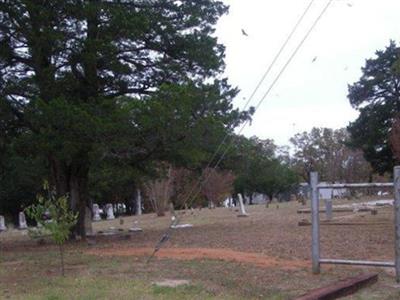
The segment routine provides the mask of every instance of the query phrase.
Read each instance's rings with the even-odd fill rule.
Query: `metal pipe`
[[[312,223],[312,270],[314,274],[320,274],[320,262],[319,264],[320,257],[319,222],[319,203],[318,180],[318,172],[311,172],[310,175],[311,197]]]
[[[396,280],[399,284],[400,280],[400,166],[395,166],[394,169],[394,198],[395,230],[395,260],[396,276]]]
[[[322,258],[319,260],[320,264],[334,264],[353,265],[373,266],[380,267],[395,267],[395,262],[375,261],[370,261],[354,260],[334,259],[324,259]]]
[[[318,189],[328,189],[333,188],[337,189],[344,188],[361,188],[380,187],[393,187],[394,184],[391,182],[389,183],[354,183],[334,184],[318,184]]]

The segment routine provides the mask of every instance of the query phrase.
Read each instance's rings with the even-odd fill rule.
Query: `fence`
[[[314,274],[320,274],[320,264],[335,264],[358,265],[370,266],[389,267],[394,267],[396,274],[396,281],[400,283],[400,181],[400,166],[396,166],[394,169],[394,179],[393,183],[366,183],[344,184],[318,184],[318,172],[310,172],[311,200],[312,222],[312,270]],[[395,258],[394,262],[376,261],[352,260],[340,259],[320,258],[320,235],[319,212],[319,190],[322,189],[332,188],[336,189],[345,188],[367,188],[370,187],[394,187],[394,215],[395,237]]]

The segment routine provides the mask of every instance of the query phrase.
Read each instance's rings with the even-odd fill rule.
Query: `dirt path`
[[[243,252],[226,249],[200,248],[162,248],[155,256],[159,258],[168,258],[180,260],[209,259],[221,260],[233,262],[248,263],[263,267],[269,267],[278,268],[286,270],[292,270],[310,267],[310,262],[299,260],[286,260],[255,253]],[[103,256],[147,256],[151,254],[153,250],[152,248],[107,248],[105,249],[93,249],[86,252],[89,254]]]

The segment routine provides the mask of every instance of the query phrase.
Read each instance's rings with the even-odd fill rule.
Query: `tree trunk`
[[[85,238],[87,233],[91,232],[91,223],[85,221],[85,216],[87,208],[89,203],[88,198],[88,168],[80,166],[77,168],[71,168],[73,169],[70,175],[70,187],[69,185],[70,193],[70,203],[71,207],[74,211],[79,213],[78,217],[78,221],[75,230],[75,234]]]
[[[91,233],[91,222],[85,222],[85,216],[88,209],[91,209],[89,205],[88,192],[89,163],[87,159],[85,159],[86,155],[83,153],[76,162],[68,164],[53,157],[49,159],[51,166],[52,174],[52,178],[56,187],[57,195],[60,196],[68,195],[69,199],[70,207],[74,212],[78,212],[78,222],[74,229],[73,235],[85,238],[87,233]]]
[[[60,257],[61,267],[61,272],[62,276],[65,276],[64,263],[64,252],[63,245],[61,244],[59,244]]]
[[[129,215],[134,215],[135,211],[136,198],[136,194],[137,193],[133,192],[130,197],[127,198],[125,202],[126,210],[126,214]]]

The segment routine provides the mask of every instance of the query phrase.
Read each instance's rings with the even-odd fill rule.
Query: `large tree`
[[[400,49],[393,40],[385,50],[377,51],[375,57],[367,60],[365,65],[362,69],[362,75],[359,81],[349,86],[349,99],[352,106],[360,112],[359,117],[347,127],[351,135],[353,145],[363,150],[365,157],[372,165],[374,169],[380,173],[391,172],[394,164],[394,160],[389,141],[389,135],[392,127],[393,121],[400,111]]]
[[[248,196],[250,200],[250,204],[252,204],[252,198],[254,193],[260,193],[268,195],[271,199],[279,194],[290,191],[298,183],[298,176],[291,169],[288,162],[289,158],[285,153],[285,149],[275,145],[273,140],[269,139],[262,140],[256,137],[247,138],[243,136],[235,136],[233,145],[227,155],[227,159],[224,163],[224,168],[231,168],[236,176],[234,183],[235,192]]]
[[[195,145],[199,142],[189,140],[195,135],[205,140],[216,137],[208,132],[231,130],[244,115],[232,109],[231,101],[236,92],[227,85],[226,81],[217,79],[223,70],[224,47],[212,36],[215,24],[220,16],[227,12],[227,7],[218,1],[208,0],[176,1],[172,0],[154,1],[56,0],[52,1],[16,0],[0,2],[0,95],[1,107],[12,113],[13,122],[18,124],[18,133],[30,147],[30,151],[44,157],[48,162],[52,180],[60,195],[69,194],[71,208],[79,212],[78,233],[85,235],[84,217],[88,199],[88,186],[90,170],[105,160],[123,160],[125,164],[139,164],[149,158],[178,160],[178,155],[184,152],[179,146],[186,140]],[[187,101],[181,108],[179,100]],[[157,116],[166,111],[167,115]]]
[[[368,162],[364,159],[361,151],[348,146],[349,135],[346,129],[312,128],[311,131],[299,133],[294,136],[290,140],[294,147],[294,152],[292,162],[294,168],[303,179],[309,181],[309,173],[312,171],[318,171],[321,179],[332,182],[336,181],[353,182],[367,181],[370,177],[372,171]]]

